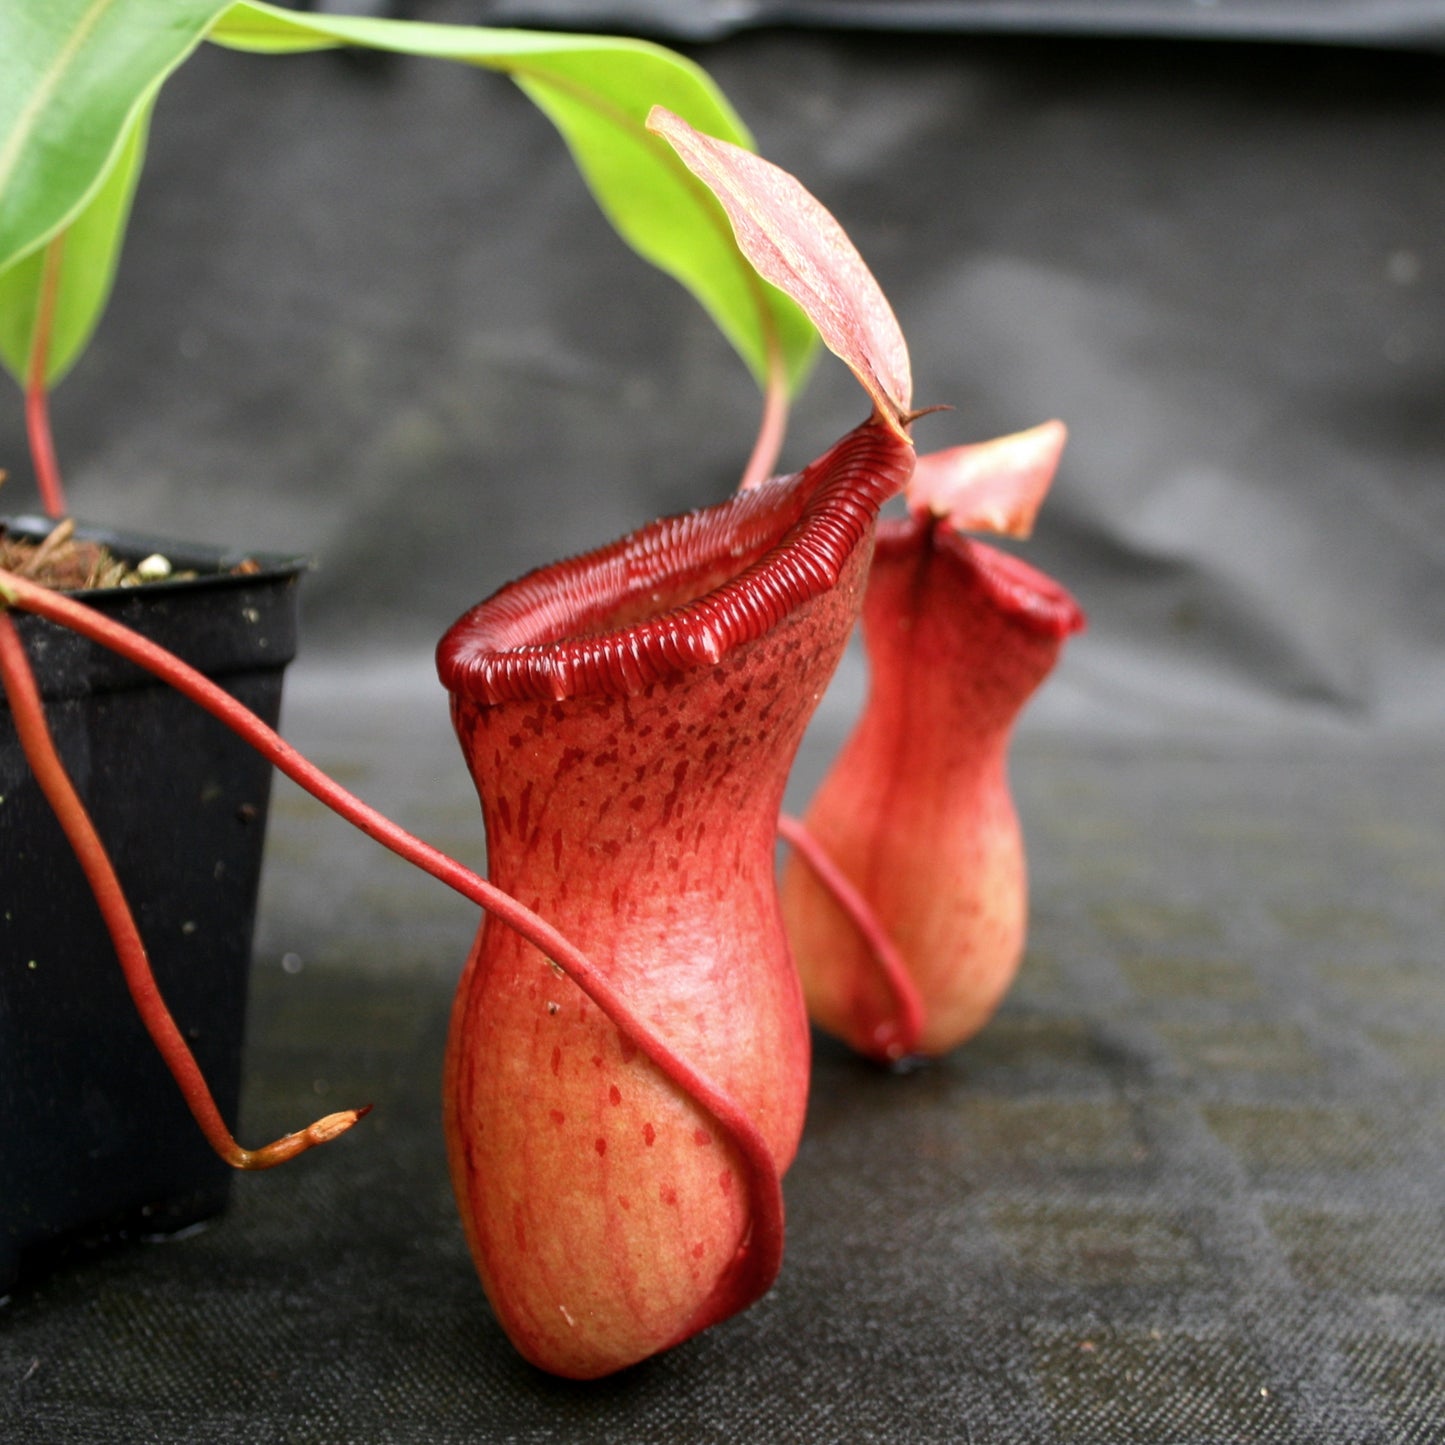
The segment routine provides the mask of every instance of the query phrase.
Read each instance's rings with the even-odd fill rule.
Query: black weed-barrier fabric
[[[363,844],[336,846],[333,827],[288,790],[278,799],[248,1060],[247,1136],[268,1136],[323,1108],[374,1098],[378,1109],[349,1139],[271,1175],[240,1180],[229,1216],[183,1241],[132,1245],[71,1264],[0,1309],[0,1439],[18,1445],[539,1442],[995,1442],[999,1445],[1428,1445],[1445,1437],[1445,827],[1438,792],[1445,754],[1368,755],[1354,748],[1216,750],[1089,744],[1029,739],[1015,768],[1034,860],[1035,920],[1026,966],[1002,1013],[978,1039],[942,1062],[900,1076],[862,1064],[820,1039],[807,1135],[787,1182],[788,1256],[776,1289],[752,1312],[620,1377],[587,1386],[551,1380],[519,1361],[491,1319],[468,1260],[447,1187],[436,1087],[451,983],[465,949],[472,915]],[[332,729],[321,756],[458,848],[476,833],[465,790],[440,801],[434,782],[451,764],[444,735],[397,758],[375,713]]]

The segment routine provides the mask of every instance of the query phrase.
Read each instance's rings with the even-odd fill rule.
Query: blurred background
[[[1291,729],[1385,739],[1437,735],[1445,719],[1445,229],[1445,94],[1438,7],[1397,4],[808,4],[416,0],[374,14],[646,32],[688,51],[716,77],[770,158],[792,171],[837,214],[882,282],[912,345],[918,402],[954,408],[917,425],[921,448],[976,441],[1059,416],[1072,430],[1061,473],[1026,554],[1076,592],[1092,621],[1029,714],[1029,726],[1236,738]],[[267,60],[204,48],[164,89],[112,304],[92,348],[54,397],[55,427],[73,509],[89,521],[312,556],[295,688],[373,687],[436,697],[430,650],[453,617],[515,574],[654,518],[725,497],[752,444],[759,402],[746,371],[689,296],[628,252],[597,213],[556,133],[505,78],[457,65],[338,54]],[[862,392],[827,355],[795,408],[784,463],[801,466],[862,416]],[[18,394],[0,398],[5,510],[33,509]],[[852,661],[834,706],[850,709],[861,679]]]

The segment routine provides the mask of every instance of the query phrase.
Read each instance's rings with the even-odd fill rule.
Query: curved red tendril
[[[370,1106],[334,1112],[255,1151],[241,1146],[231,1134],[214,1101],[197,1062],[168,1009],[157,985],[141,935],[106,849],[56,749],[33,672],[12,618],[0,609],[0,676],[23,752],[95,896],[139,1017],[211,1148],[224,1162],[242,1171],[271,1168],[345,1132],[370,1110]]]
[[[783,813],[778,820],[778,834],[806,863],[862,937],[894,999],[897,1013],[874,1029],[874,1037],[880,1056],[895,1064],[915,1052],[925,1021],[923,1000],[903,958],[866,899],[850,881],[803,820]]]

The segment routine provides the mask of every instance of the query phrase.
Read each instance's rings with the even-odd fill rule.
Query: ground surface
[[[1228,1441],[1426,1444],[1445,1433],[1445,979],[1445,821],[1437,805],[1441,755],[1338,747],[1130,745],[1029,735],[1016,756],[1017,787],[1034,854],[1035,920],[1028,961],[1003,1013],[981,1037],[943,1062],[903,1077],[877,1071],[820,1040],[808,1130],[787,1184],[790,1243],[781,1281],[755,1310],[658,1360],[591,1388],[554,1382],[519,1361],[491,1319],[469,1263],[449,1196],[436,1089],[449,995],[472,929],[472,911],[333,823],[287,785],[278,789],[253,997],[244,1133],[266,1138],[328,1108],[373,1099],[377,1110],[349,1139],[274,1174],[239,1180],[228,1217],[179,1242],[128,1247],[69,1267],[0,1309],[0,1433],[7,1442],[320,1442],[1027,1441],[1031,1445],[1211,1445]],[[439,710],[383,701],[336,718],[304,678],[288,710],[289,733],[358,789],[443,846],[479,853],[476,808]]]

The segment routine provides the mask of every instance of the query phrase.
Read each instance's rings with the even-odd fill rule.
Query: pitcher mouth
[[[859,545],[870,544],[879,506],[905,484],[912,468],[912,449],[871,419],[802,471],[735,495],[716,506],[657,521],[596,550],[539,569],[505,586],[462,616],[443,637],[436,655],[441,682],[452,694],[488,705],[518,700],[560,701],[574,696],[635,694],[664,677],[722,662],[730,651],[767,633],[785,616],[833,588]]]
[[[923,545],[945,555],[966,569],[998,610],[1025,628],[1046,637],[1063,638],[1086,628],[1085,613],[1070,592],[1059,583],[1018,556],[936,524],[933,520],[912,518],[888,521],[879,526],[877,538],[878,557],[909,558]]]

